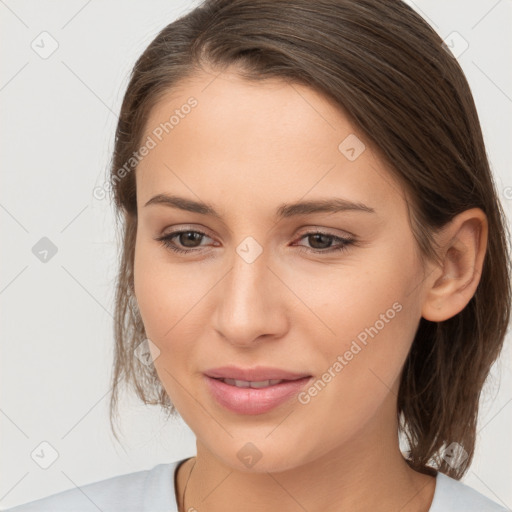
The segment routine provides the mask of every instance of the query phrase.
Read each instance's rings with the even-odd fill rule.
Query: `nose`
[[[217,290],[215,311],[213,317],[214,328],[219,335],[234,345],[251,347],[258,341],[282,337],[290,325],[286,307],[287,293],[286,287],[276,274],[276,271],[270,268],[268,259],[265,251],[252,262],[235,252],[231,268],[220,284]]]

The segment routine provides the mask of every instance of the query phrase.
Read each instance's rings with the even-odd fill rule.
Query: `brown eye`
[[[180,244],[186,247],[192,248],[197,247],[196,242],[201,242],[203,235],[197,232],[191,231],[182,232],[177,235]]]
[[[301,246],[305,251],[316,253],[328,253],[346,250],[348,246],[355,244],[355,238],[345,238],[330,234],[316,231],[304,234],[301,239],[307,239],[311,247]],[[335,246],[332,242],[336,242]]]
[[[327,249],[331,246],[333,242],[334,236],[330,235],[322,234],[315,234],[311,235],[308,235],[308,239],[313,249]]]
[[[194,252],[194,250],[201,247],[201,242],[204,237],[209,238],[205,233],[193,230],[182,230],[169,233],[169,234],[156,238],[156,240],[161,242],[165,247],[179,253],[185,253]],[[175,239],[179,242],[177,246]]]

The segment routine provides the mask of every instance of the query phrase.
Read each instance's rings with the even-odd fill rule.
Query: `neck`
[[[404,460],[398,448],[398,442],[393,450],[383,442],[378,446],[355,441],[351,443],[350,449],[337,449],[302,465],[285,471],[267,472],[247,472],[239,471],[219,460],[203,444],[197,441],[197,456],[181,466],[177,481],[180,511],[207,510],[211,512],[227,512],[241,510],[248,512],[257,512],[264,510],[270,512],[294,512],[301,509],[311,512],[338,512],[345,509],[354,512],[370,511],[387,512],[429,512],[435,487],[435,478],[413,471]],[[186,485],[185,501],[181,500]]]

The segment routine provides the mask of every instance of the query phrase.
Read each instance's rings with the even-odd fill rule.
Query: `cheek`
[[[319,369],[321,382],[307,392],[304,402],[309,400],[317,415],[318,427],[336,417],[334,424],[345,424],[350,431],[349,423],[354,421],[353,427],[372,416],[388,395],[398,392],[395,387],[419,323],[421,309],[418,295],[414,293],[415,285],[421,278],[420,268],[413,251],[407,252],[402,244],[400,254],[392,247],[387,252],[379,251],[379,258],[372,254],[373,265],[369,263],[348,266],[331,271],[329,279],[317,274],[314,288],[310,288],[308,295],[309,304],[322,320],[324,325],[314,321],[316,333],[310,330],[309,339],[315,342],[315,351],[322,356],[324,367]],[[320,329],[324,334],[326,325],[331,334],[319,336]],[[299,285],[306,287],[306,280]]]
[[[186,406],[187,395],[180,384],[197,371],[198,347],[194,340],[201,339],[203,330],[207,328],[204,320],[209,316],[205,310],[208,302],[206,296],[218,278],[210,282],[207,275],[203,275],[193,266],[170,264],[165,250],[149,242],[136,245],[134,267],[134,286],[140,313],[147,336],[159,349],[158,357],[154,361],[155,369],[171,400],[178,407]]]
[[[157,375],[172,403],[182,412],[187,409],[188,394],[183,393],[183,375],[189,373],[188,369],[193,367],[192,345],[181,341],[189,339],[192,334],[185,332],[194,313],[193,305],[197,300],[197,288],[193,286],[193,276],[189,276],[161,261],[163,251],[141,243],[136,246],[134,266],[134,288],[140,313],[147,336],[158,348],[157,358],[153,357]]]
[[[399,377],[415,331],[413,310],[407,309],[401,296],[390,308],[384,309],[376,308],[375,311],[383,312],[385,320],[370,314],[360,315],[368,320],[357,326],[357,319],[352,318],[345,322],[340,321],[339,326],[345,325],[354,335],[341,335],[335,343],[317,348],[323,351],[324,368],[319,371],[317,378],[299,399],[301,414],[309,431],[324,433],[318,443],[327,450],[333,443],[342,443],[358,438],[360,433],[376,424],[391,425],[394,420]]]
[[[311,309],[302,308],[311,320],[311,312],[315,313],[319,321],[312,322],[312,329],[323,330],[322,339],[333,342],[338,350],[360,334],[363,342],[366,330],[376,325],[379,332],[390,331],[390,326],[401,329],[415,319],[410,317],[419,314],[417,299],[412,291],[421,278],[420,268],[412,247],[409,249],[403,244],[382,244],[378,247],[363,249],[341,260],[342,264],[326,266],[320,265],[310,266],[306,269],[291,269],[286,277],[287,282],[293,283],[294,292]],[[318,339],[318,335],[311,338]]]
[[[193,316],[193,307],[204,293],[201,288],[201,281],[197,277],[197,272],[192,276],[185,268],[169,264],[165,251],[152,241],[140,237],[137,242],[135,250],[134,271],[134,288],[143,322],[149,337],[161,342],[174,336],[174,332],[180,324],[180,320],[186,316],[188,310]]]

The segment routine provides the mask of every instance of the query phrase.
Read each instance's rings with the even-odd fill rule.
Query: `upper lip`
[[[306,373],[297,373],[282,369],[269,367],[258,366],[250,368],[243,368],[232,366],[226,366],[210,369],[204,372],[209,377],[224,379],[231,379],[255,382],[269,380],[295,380],[311,376]]]

